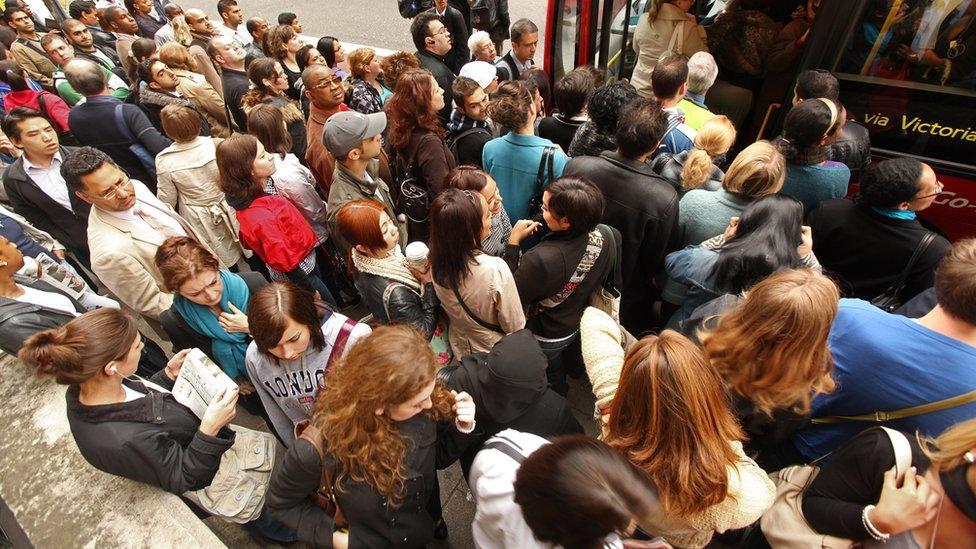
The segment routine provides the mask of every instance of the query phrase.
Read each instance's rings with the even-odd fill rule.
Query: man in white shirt
[[[499,71],[499,79],[503,81],[510,80],[517,80],[523,72],[534,65],[534,56],[537,50],[539,29],[531,20],[523,18],[513,24],[510,31],[511,41],[511,50],[505,55],[496,60],[495,64]]]
[[[89,253],[86,235],[90,206],[70,192],[59,170],[64,158],[76,149],[59,146],[58,135],[48,120],[37,111],[22,107],[12,109],[3,120],[2,127],[13,145],[23,150],[23,154],[8,167],[3,176],[3,184],[14,211],[25,218],[31,225],[50,234],[84,264],[88,262]]]
[[[236,0],[219,0],[217,4],[217,10],[223,22],[218,28],[220,35],[230,38],[236,42],[244,49],[254,40],[246,28],[243,11]]]
[[[206,245],[187,222],[153,195],[141,182],[130,179],[105,153],[90,147],[81,147],[62,164],[62,172],[69,187],[76,196],[92,205],[89,218],[88,235],[92,269],[105,285],[125,304],[150,319],[155,320],[172,305],[172,295],[165,290],[161,276],[155,264],[155,252],[167,237],[188,236]]]

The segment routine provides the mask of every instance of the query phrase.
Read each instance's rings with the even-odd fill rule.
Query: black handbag
[[[901,295],[907,282],[907,279],[911,271],[918,260],[935,238],[935,233],[929,231],[922,238],[917,245],[913,253],[904,269],[895,283],[887,289],[881,294],[871,300],[872,304],[885,311],[891,313],[902,305],[905,301]]]
[[[543,194],[546,188],[553,178],[553,167],[555,152],[555,147],[550,147],[546,146],[543,152],[538,169],[535,185],[536,192],[529,202],[527,218],[533,220],[541,220],[543,198]]]
[[[395,199],[395,206],[397,213],[402,214],[414,223],[425,223],[429,220],[430,194],[422,179],[414,176],[414,157],[411,157],[405,171],[397,176],[397,190]],[[414,156],[427,137],[425,136],[414,151]],[[396,164],[399,172],[401,164],[398,157]]]

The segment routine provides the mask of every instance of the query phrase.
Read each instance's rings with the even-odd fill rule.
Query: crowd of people
[[[334,547],[421,547],[469,525],[445,523],[436,471],[459,461],[477,509],[471,529],[478,547],[958,547],[976,539],[976,239],[947,240],[917,218],[944,189],[932,167],[908,156],[870,164],[870,134],[841,105],[838,78],[823,69],[795,74],[792,104],[776,139],[754,141],[748,114],[767,88],[763,79],[795,65],[820,2],[809,0],[775,26],[769,0],[733,0],[715,17],[697,20],[688,0],[650,0],[633,34],[637,65],[631,80],[611,81],[592,65],[550,76],[535,63],[540,27],[526,18],[510,22],[506,0],[399,0],[416,51],[382,55],[366,46],[348,52],[333,35],[308,42],[296,13],[246,19],[236,0],[217,1],[218,20],[171,2],[73,0],[56,28],[26,0],[8,1],[0,29],[3,99],[0,212],[0,348],[67,388],[67,418],[81,454],[96,468],[180,494],[203,513],[238,522],[259,539]],[[175,399],[172,388],[191,349],[200,349],[234,382],[198,415]],[[566,399],[572,377],[593,394],[598,436],[588,438]],[[267,433],[233,426],[237,405],[266,421]],[[246,455],[264,444],[286,449],[280,462]],[[243,507],[229,502],[245,484],[253,495]]]

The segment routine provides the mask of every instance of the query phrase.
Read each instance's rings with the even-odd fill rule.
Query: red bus
[[[803,69],[829,69],[841,82],[841,100],[852,117],[871,131],[873,158],[878,159],[909,155],[933,166],[945,188],[932,207],[922,213],[923,222],[952,239],[976,235],[976,44],[976,24],[965,25],[965,15],[975,19],[976,0],[822,0],[802,56],[790,72],[778,96],[754,101],[751,120],[762,120],[760,138],[775,136],[791,103],[794,77]],[[544,67],[554,80],[578,65],[592,64],[605,69],[609,80],[630,78],[636,60],[631,43],[635,25],[646,8],[647,0],[549,0],[544,57]],[[950,70],[937,70],[909,64],[906,59],[932,52],[955,22],[960,20],[947,53],[943,44],[941,49]],[[693,10],[701,19],[715,11],[722,2],[700,0]]]

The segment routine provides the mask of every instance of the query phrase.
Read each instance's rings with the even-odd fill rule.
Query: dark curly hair
[[[622,107],[640,96],[630,83],[624,82],[614,82],[599,87],[594,90],[587,103],[588,116],[598,131],[611,136],[615,133]]]
[[[923,172],[922,163],[915,159],[903,157],[883,161],[866,169],[860,182],[859,203],[880,208],[892,208],[903,202],[911,201],[918,193],[921,188],[919,181]]]

